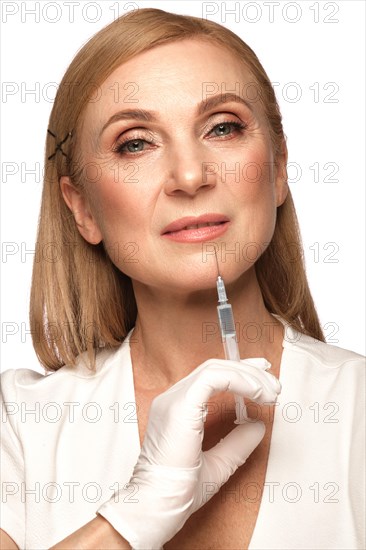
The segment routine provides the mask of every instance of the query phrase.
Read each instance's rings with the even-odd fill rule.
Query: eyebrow
[[[248,101],[234,93],[221,93],[203,100],[197,105],[197,116],[201,116],[210,110],[218,106],[231,102],[238,103],[244,105],[253,113],[253,109]],[[158,118],[156,111],[149,111],[141,109],[127,109],[113,114],[103,126],[99,134],[99,138],[108,126],[120,120],[129,120],[133,119],[148,122],[156,122]]]

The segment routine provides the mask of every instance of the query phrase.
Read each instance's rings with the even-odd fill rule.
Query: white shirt
[[[132,329],[122,344],[115,350],[99,350],[95,374],[86,368],[86,353],[79,355],[77,367],[64,366],[54,373],[43,375],[28,369],[10,369],[1,375],[3,397],[1,430],[2,440],[1,483],[1,526],[15,541],[20,549],[47,549],[93,519],[98,508],[129,480],[140,451],[130,347]],[[280,372],[282,388],[276,408],[263,495],[249,550],[286,549],[365,549],[364,466],[364,433],[365,362],[362,355],[317,341],[286,326]],[[238,495],[229,495],[225,498],[256,498],[256,486],[238,488]]]

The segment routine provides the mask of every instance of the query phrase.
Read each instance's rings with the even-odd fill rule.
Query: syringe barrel
[[[217,309],[224,349],[226,359],[240,362],[240,353],[238,343],[236,339],[236,335],[235,324],[231,304],[225,303],[217,306]],[[235,399],[236,415],[235,423],[239,424],[250,421],[247,413],[244,398],[238,394],[234,394]]]
[[[222,339],[226,339],[226,337],[234,335],[235,337],[235,324],[231,305],[226,303],[222,305],[217,306],[218,316],[220,324],[221,332]]]
[[[240,361],[240,355],[238,345],[236,338],[235,324],[233,316],[232,307],[230,304],[225,304],[223,305],[217,306],[219,321],[220,322],[221,334],[223,341],[226,359]]]
[[[236,361],[240,361],[240,353],[238,345],[236,341],[236,336],[234,335],[232,336],[227,336],[224,342],[224,344],[225,358],[231,360]]]

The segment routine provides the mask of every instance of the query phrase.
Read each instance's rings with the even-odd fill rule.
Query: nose
[[[189,146],[186,139],[185,144],[171,149],[169,152],[167,176],[165,179],[164,189],[166,194],[171,195],[186,195],[193,196],[202,191],[206,191],[215,187],[217,183],[215,165],[213,162],[209,162],[204,153],[197,142],[193,143]]]

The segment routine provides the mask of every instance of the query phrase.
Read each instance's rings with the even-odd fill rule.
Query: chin
[[[212,289],[216,289],[216,283],[218,275],[217,266],[215,266],[201,270],[196,270],[194,274],[181,272],[179,277],[175,276],[167,282],[167,287],[176,289],[182,292],[197,292]],[[243,282],[256,276],[255,273],[254,263],[240,262],[242,263],[232,262],[228,261],[219,265],[220,274],[225,284],[229,286],[239,282]]]

